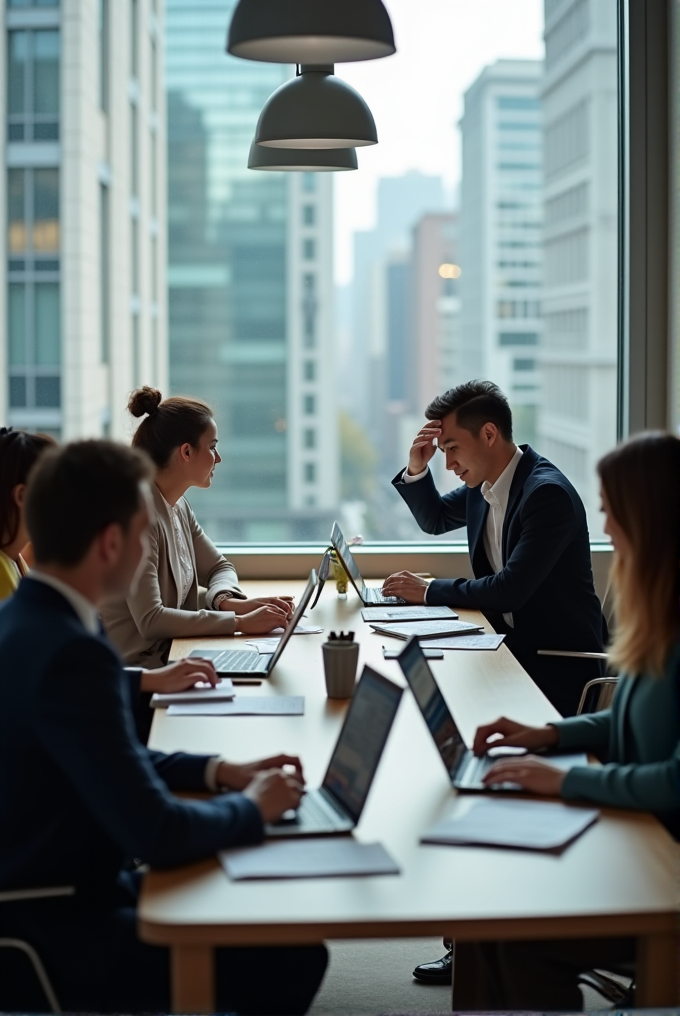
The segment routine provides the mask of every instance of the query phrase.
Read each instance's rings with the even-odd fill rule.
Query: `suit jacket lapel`
[[[168,559],[176,593],[176,608],[181,607],[180,600],[182,585],[182,574],[180,560],[177,552],[172,518],[170,510],[158,488],[154,484],[153,491],[154,499],[157,515],[157,524],[162,529],[164,541],[167,547]],[[162,552],[162,541],[159,541],[159,553]],[[161,563],[159,559],[159,577],[161,569]]]
[[[479,578],[492,573],[491,564],[488,560],[484,546],[483,537],[489,506],[481,494],[481,488],[474,491],[468,491],[468,511],[467,515],[468,543],[469,550],[474,576]]]
[[[502,542],[502,551],[504,565],[508,556],[507,545],[507,535],[510,522],[520,502],[524,484],[534,467],[537,459],[536,453],[527,445],[519,445],[523,453],[515,471],[510,488],[507,507],[503,525]]]

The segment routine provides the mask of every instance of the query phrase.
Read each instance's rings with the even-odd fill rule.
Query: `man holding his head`
[[[2,904],[0,935],[27,939],[38,951],[65,1011],[117,1012],[169,1011],[169,950],[144,944],[136,936],[136,905],[140,879],[128,869],[134,857],[161,868],[203,859],[226,847],[262,841],[264,825],[298,804],[304,787],[299,759],[283,755],[240,766],[217,757],[149,751],[136,737],[129,688],[118,656],[102,633],[97,610],[105,598],[126,596],[144,559],[150,520],[153,467],[144,454],[106,441],[87,441],[46,452],[30,477],[26,498],[26,519],[37,566],[0,610],[0,846],[0,891],[73,886],[72,896]],[[218,950],[216,968],[218,1010],[273,1014],[305,1012],[322,978],[327,958],[324,946],[304,948]],[[41,1011],[45,1003],[20,957],[0,953],[0,1010]],[[171,791],[211,791],[219,795],[207,800],[178,799]],[[282,771],[285,764],[295,767],[294,775]]]
[[[458,386],[432,401],[424,413],[428,420],[413,442],[407,468],[392,481],[423,531],[435,535],[466,526],[473,578],[425,580],[405,570],[388,577],[382,591],[415,603],[479,609],[499,633],[505,633],[507,646],[563,716],[575,714],[584,683],[602,673],[601,661],[538,655],[538,650],[602,652],[607,629],[594,588],[585,510],[577,491],[559,469],[527,445],[517,446],[513,441],[512,416],[508,401],[497,385],[487,381],[474,381]],[[438,447],[446,456],[446,469],[455,472],[463,484],[443,497],[438,493],[428,466]]]

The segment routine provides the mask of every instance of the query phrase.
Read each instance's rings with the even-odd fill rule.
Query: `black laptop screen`
[[[353,820],[358,821],[364,806],[402,696],[402,689],[370,668],[366,665],[354,694],[322,785],[325,790],[329,791]]]
[[[399,656],[398,661],[414,696],[449,774],[455,773],[462,757],[467,749],[424,655],[416,638],[412,638]]]

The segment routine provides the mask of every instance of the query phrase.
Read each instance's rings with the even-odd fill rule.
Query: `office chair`
[[[28,959],[49,1005],[51,1012],[58,1014],[62,1012],[58,999],[40,958],[33,946],[27,941],[11,937],[0,937],[0,949],[12,949],[22,952]],[[74,887],[53,887],[55,888],[33,889],[0,892],[0,904],[18,902],[26,900],[35,900],[74,895],[75,891]]]

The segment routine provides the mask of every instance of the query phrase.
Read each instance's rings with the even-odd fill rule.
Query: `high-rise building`
[[[485,377],[496,382],[508,395],[514,414],[517,440],[534,442],[539,398],[538,351],[541,333],[540,305],[542,261],[542,122],[540,92],[543,64],[532,60],[500,60],[484,69],[465,94],[462,122],[462,164],[460,230],[460,277],[461,319],[459,368],[462,380]]]
[[[332,174],[267,173],[247,170],[247,157],[260,110],[268,97],[293,72],[290,67],[236,59],[225,53],[226,31],[236,0],[202,0],[199,19],[194,0],[166,0],[166,74],[168,94],[168,170],[170,373],[172,391],[204,398],[216,411],[223,460],[210,491],[192,491],[192,499],[213,539],[267,541],[326,537],[337,502],[338,468],[336,402],[333,372]]]
[[[0,333],[0,358],[10,382],[0,390],[0,415],[14,426],[47,431],[62,439],[107,434],[124,438],[130,432],[125,410],[129,391],[142,381],[163,386],[167,378],[165,288],[165,106],[162,82],[162,0],[8,0],[0,3],[0,16],[5,27],[6,89],[2,89],[6,125],[1,148],[7,183],[6,226],[0,269],[0,310],[8,324]]]
[[[539,448],[573,480],[584,500],[592,536],[601,534],[596,460],[616,442],[617,274],[617,5],[596,0],[545,0],[545,75],[542,91],[545,149],[544,279],[542,296],[543,338],[540,356],[543,398],[538,420]]]

